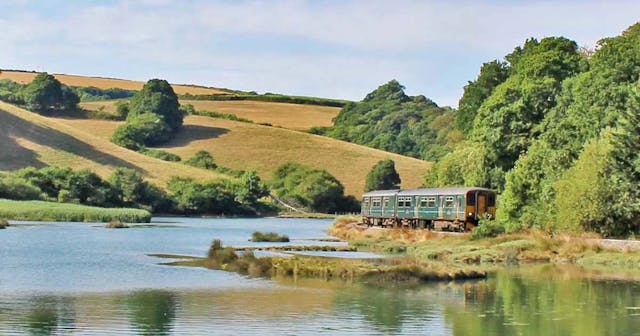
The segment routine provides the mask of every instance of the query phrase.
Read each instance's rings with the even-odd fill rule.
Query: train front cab
[[[477,226],[480,219],[495,219],[496,205],[496,195],[494,191],[487,189],[475,189],[467,192],[466,197],[466,220],[465,222],[466,230],[470,230],[474,227]]]
[[[385,226],[394,225],[396,214],[395,204],[396,205],[397,190],[385,190],[381,191],[375,191],[363,194],[362,208],[361,212],[363,217],[363,223],[368,225]]]

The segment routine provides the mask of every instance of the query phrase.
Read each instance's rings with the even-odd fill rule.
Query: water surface
[[[293,244],[341,244],[306,240],[326,237],[327,220],[275,219],[211,219],[155,218],[153,222],[161,226],[120,230],[104,229],[99,224],[64,223],[15,226],[0,232],[0,335],[260,335],[264,334],[283,335],[346,334],[360,335],[413,334],[446,335],[640,335],[640,284],[635,277],[620,276],[608,270],[586,277],[584,270],[571,266],[529,266],[502,270],[485,280],[462,282],[434,283],[412,288],[379,287],[312,280],[305,281],[252,279],[222,271],[158,265],[163,260],[146,255],[152,253],[204,255],[212,238],[221,238],[225,244],[240,246],[271,244],[248,242],[253,230],[272,231],[291,236]]]

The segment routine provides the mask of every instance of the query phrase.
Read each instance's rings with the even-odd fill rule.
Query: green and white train
[[[363,195],[361,212],[363,217],[363,223],[370,226],[403,227],[445,230],[463,232],[471,229],[477,225],[479,220],[483,218],[495,219],[496,201],[496,192],[490,189],[475,187],[465,187],[463,188],[434,188],[403,190],[381,190],[368,192]]]

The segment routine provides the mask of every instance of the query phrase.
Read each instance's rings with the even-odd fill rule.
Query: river
[[[154,218],[152,225],[122,230],[106,229],[99,224],[83,223],[20,223],[0,232],[0,335],[307,335],[324,334],[383,335],[389,334],[470,335],[640,335],[640,282],[608,270],[598,272],[596,276],[588,276],[578,267],[545,265],[513,267],[494,273],[486,280],[451,283],[433,283],[411,288],[378,287],[311,280],[294,283],[244,277],[234,273],[196,268],[159,265],[166,260],[148,256],[155,253],[204,256],[212,239],[220,237],[225,245],[240,246],[271,244],[248,242],[253,230],[272,231],[291,236],[291,244],[342,244],[322,241],[330,221],[298,219],[225,219]]]

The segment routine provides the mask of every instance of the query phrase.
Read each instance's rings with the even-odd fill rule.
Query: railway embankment
[[[492,238],[474,239],[468,234],[441,232],[395,228],[368,227],[361,224],[358,217],[343,217],[336,220],[329,230],[331,235],[348,241],[350,245],[367,251],[405,255],[420,260],[436,261],[451,264],[484,264],[541,262],[552,263],[572,263],[584,265],[595,265],[634,267],[640,267],[640,241],[627,240],[602,239],[592,236],[580,236],[565,234],[552,234],[542,231],[533,231],[505,234]]]

